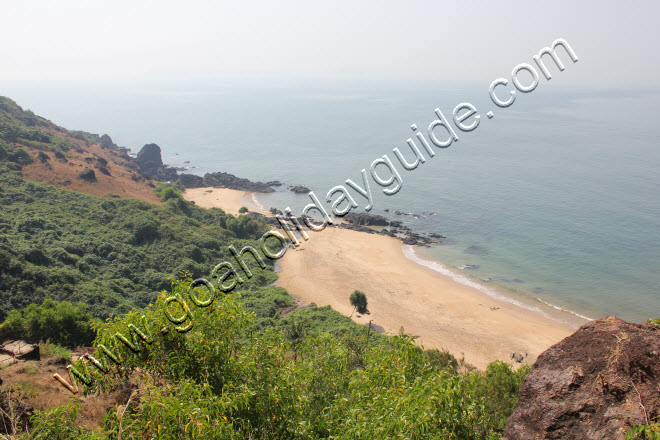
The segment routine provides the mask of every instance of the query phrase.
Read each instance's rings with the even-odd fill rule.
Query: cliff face
[[[520,390],[518,406],[506,425],[504,440],[558,439],[605,440],[624,439],[626,431],[633,426],[644,424],[660,416],[660,328],[651,324],[629,324],[611,315],[600,320],[591,322],[583,326],[575,333],[549,349],[538,358]]]

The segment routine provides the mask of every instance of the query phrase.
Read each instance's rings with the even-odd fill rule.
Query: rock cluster
[[[358,212],[360,213],[349,212],[343,217],[346,222],[356,225],[365,226],[401,226],[401,222],[397,221],[391,221],[385,217],[380,215]]]
[[[204,186],[219,187],[246,191],[267,193],[274,192],[272,188],[266,184],[261,182],[253,182],[244,178],[240,178],[228,173],[220,172],[213,173],[207,173],[203,179]]]
[[[161,154],[161,148],[156,144],[146,144],[138,153],[135,161],[139,167],[142,173],[146,178],[163,181],[172,181],[177,179],[178,175],[176,170],[163,164]]]
[[[297,185],[289,187],[290,191],[291,191],[298,194],[306,194],[310,192],[311,190],[305,186],[301,185]]]
[[[652,324],[631,324],[611,316],[584,325],[573,334],[541,354],[520,389],[518,405],[507,423],[503,440],[575,439],[584,440],[613,440],[624,439],[626,431],[631,427],[646,424],[660,416],[660,328]]]

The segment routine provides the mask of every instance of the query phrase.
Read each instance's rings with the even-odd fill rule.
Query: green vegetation
[[[353,312],[357,311],[360,314],[364,314],[368,312],[367,306],[368,302],[366,296],[366,294],[358,290],[356,290],[350,295],[349,299],[350,303],[354,308]]]
[[[129,411],[109,409],[101,431],[91,431],[76,425],[77,403],[35,414],[29,438],[116,438],[121,430],[122,438],[171,439],[244,439],[267,438],[290,439],[381,439],[386,438],[499,439],[505,422],[516,402],[517,392],[528,369],[513,371],[507,363],[495,362],[484,372],[473,372],[462,375],[435,365],[427,354],[406,335],[383,338],[377,343],[367,345],[365,335],[338,337],[325,333],[307,334],[298,331],[294,341],[284,332],[271,328],[260,331],[256,328],[254,316],[243,307],[239,294],[218,295],[209,307],[193,307],[194,325],[188,332],[176,332],[164,313],[167,309],[174,317],[185,313],[176,302],[165,302],[170,297],[188,300],[190,279],[174,282],[171,293],[163,292],[154,304],[97,325],[96,347],[105,346],[121,363],[117,365],[100,349],[95,356],[108,368],[106,374],[89,362],[77,361],[74,366],[87,383],[83,387],[86,394],[113,389],[138,372],[144,387],[133,396]],[[129,335],[129,324],[140,330],[145,338],[133,332],[133,349],[116,335]]]
[[[498,440],[517,400],[517,393],[528,368],[513,369],[507,364],[495,362],[483,372],[458,373],[458,361],[446,351],[421,349],[410,335],[386,336],[357,324],[328,307],[297,307],[285,290],[271,285],[276,279],[270,260],[264,270],[249,255],[244,258],[252,274],[232,292],[211,297],[201,286],[191,292],[211,305],[198,307],[190,296],[189,287],[194,278],[207,277],[219,262],[236,262],[228,247],[258,246],[258,240],[269,226],[247,214],[235,218],[218,209],[202,209],[183,199],[181,182],[157,185],[154,190],[162,206],[131,199],[109,199],[56,188],[22,179],[20,168],[34,159],[22,146],[38,149],[40,161],[65,160],[67,150],[85,151],[71,141],[108,144],[109,139],[81,132],[70,132],[0,96],[0,268],[0,336],[38,341],[44,357],[71,358],[71,347],[92,342],[97,361],[77,360],[71,371],[85,394],[118,390],[128,381],[141,385],[127,399],[107,411],[101,430],[90,430],[78,418],[81,402],[74,398],[70,404],[35,413],[23,438],[30,439],[339,439],[415,439]],[[359,313],[367,313],[367,295],[356,290],[349,300]],[[39,391],[28,381],[18,382],[17,395],[32,397]],[[15,423],[7,434],[19,434],[21,424]],[[26,377],[34,376],[28,367]]]
[[[246,245],[259,246],[257,241],[267,229],[266,225],[248,216],[235,218],[218,209],[202,209],[176,196],[160,206],[132,199],[109,199],[56,188],[22,179],[18,173],[9,170],[0,163],[0,260],[0,319],[4,319],[10,310],[22,310],[32,303],[41,304],[45,298],[85,303],[92,316],[103,318],[128,312],[133,307],[142,307],[155,299],[158,292],[168,287],[170,274],[188,270],[194,277],[207,277],[214,266],[223,261],[234,261],[227,247],[233,244],[239,249]],[[270,267],[262,269],[249,257],[245,260],[255,276],[240,287],[271,284],[276,278]]]
[[[26,339],[31,342],[36,342],[49,340],[56,344],[67,346],[90,345],[94,338],[94,333],[91,329],[90,324],[92,317],[86,310],[86,305],[79,303],[74,305],[66,301],[58,302],[46,297],[42,305],[30,304],[24,312],[13,310],[8,313],[7,317],[0,327],[0,337],[11,339]]]
[[[626,436],[626,440],[660,440],[660,423],[656,423],[649,425],[645,425],[632,428],[628,431]]]
[[[31,147],[42,151],[63,152],[77,148],[69,138],[77,139],[83,141],[87,144],[100,142],[101,138],[97,135],[81,132],[72,132],[58,126],[46,119],[36,115],[29,110],[25,111],[13,101],[5,97],[0,97],[0,161],[7,160],[18,165],[25,165],[32,162],[32,157],[23,149],[16,145]]]
[[[72,352],[68,349],[59,345],[50,342],[49,338],[44,342],[39,343],[40,351],[40,356],[43,358],[59,358],[63,359],[68,362],[70,361]]]
[[[660,318],[658,319],[648,319],[648,323],[654,324],[655,325],[660,326]]]
[[[244,206],[241,206],[238,211],[241,214],[247,213],[248,212],[248,208]]]

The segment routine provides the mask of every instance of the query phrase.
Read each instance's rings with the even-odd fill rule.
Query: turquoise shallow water
[[[481,114],[493,109],[495,116],[491,121],[482,116],[481,125],[472,133],[458,133],[460,140],[413,171],[402,171],[403,188],[394,196],[377,195],[372,212],[383,214],[385,209],[424,214],[423,219],[399,218],[420,231],[437,232],[449,237],[443,245],[416,251],[415,258],[443,263],[445,269],[533,308],[547,303],[593,319],[611,313],[632,321],[660,316],[660,129],[654,117],[660,109],[660,92],[564,89],[546,82],[531,94],[521,95],[509,109],[498,109],[489,102],[486,86],[385,85],[316,87],[228,85],[224,84],[125,86],[1,89],[0,93],[68,128],[110,134],[117,143],[138,150],[144,143],[157,142],[164,150],[164,161],[174,166],[191,166],[194,173],[222,170],[255,180],[281,180],[288,184],[304,184],[320,195],[349,178],[360,182],[360,170],[396,146],[404,151],[412,122],[424,128],[433,120],[436,106],[449,116],[456,103],[467,101],[475,104]],[[258,197],[263,206],[290,207],[298,213],[309,199],[284,191]],[[356,197],[362,211],[366,199]]]

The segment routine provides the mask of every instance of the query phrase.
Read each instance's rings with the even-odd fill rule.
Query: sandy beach
[[[279,285],[306,303],[314,302],[319,306],[328,306],[349,317],[353,311],[347,298],[356,288],[365,292],[368,298],[370,315],[352,315],[354,321],[367,325],[371,319],[379,332],[397,333],[402,327],[407,334],[418,336],[418,341],[426,348],[446,349],[457,357],[481,369],[494,360],[511,361],[512,352],[527,354],[526,363],[533,363],[538,355],[573,332],[574,328],[515,305],[492,298],[474,288],[461,284],[446,276],[424,267],[406,258],[400,241],[390,237],[336,228],[327,228],[321,232],[309,232],[310,239],[299,246],[288,251],[280,263]],[[241,205],[249,206],[248,202],[254,200],[250,193],[230,190],[201,188],[187,191],[183,196],[203,207],[219,207],[235,215]]]
[[[246,206],[250,211],[258,212],[266,214],[265,210],[256,200],[253,193],[249,192],[222,188],[215,188],[206,187],[198,188],[186,189],[183,195],[186,200],[194,201],[196,205],[205,208],[210,208],[214,207],[223,209],[224,211],[233,215],[239,215],[238,211],[242,206]]]

